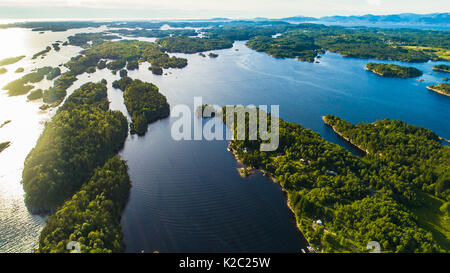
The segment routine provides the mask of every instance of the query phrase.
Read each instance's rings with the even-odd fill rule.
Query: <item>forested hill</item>
[[[29,154],[25,160],[23,174],[23,184],[25,192],[25,204],[34,212],[52,212],[65,201],[71,198],[91,176],[95,168],[102,165],[122,147],[128,132],[128,122],[121,112],[108,110],[109,106],[107,99],[106,84],[102,83],[87,83],[77,90],[68,98],[67,102],[47,124],[35,147]]]
[[[41,233],[39,243],[39,248],[37,252],[44,253],[60,253],[69,252],[67,245],[71,240],[79,243],[81,253],[117,253],[122,252],[126,249],[122,239],[122,229],[120,224],[121,212],[125,205],[127,200],[131,183],[127,172],[128,170],[126,163],[117,156],[108,160],[105,165],[96,169],[93,175],[87,183],[68,201],[53,215],[47,219],[47,223]]]
[[[325,119],[328,124],[341,135],[357,145],[369,151],[365,159],[373,166],[381,180],[382,184],[373,186],[379,187],[385,184],[391,184],[390,188],[398,196],[397,198],[415,214],[421,226],[429,230],[440,244],[448,250],[450,246],[450,227],[449,223],[450,195],[450,147],[443,145],[441,139],[433,132],[422,127],[409,125],[401,121],[381,120],[371,123],[360,123],[355,125],[333,116],[326,116]]]
[[[290,205],[296,216],[297,223],[310,244],[325,252],[366,251],[367,242],[376,241],[381,244],[382,251],[391,252],[436,252],[449,250],[448,240],[449,234],[448,217],[448,188],[449,148],[442,146],[438,137],[432,131],[398,122],[381,121],[375,124],[387,126],[365,133],[344,134],[351,140],[366,147],[372,152],[362,158],[354,156],[341,147],[324,140],[316,133],[297,124],[280,120],[280,146],[276,152],[259,152],[260,141],[233,141],[230,146],[235,155],[246,165],[260,169],[277,181],[287,193]],[[339,120],[328,115],[326,119],[334,126]],[[350,125],[341,121],[343,127],[353,129]],[[316,224],[316,220],[321,220],[323,225]],[[386,149],[378,150],[385,145]],[[402,153],[394,153],[400,149]],[[236,134],[237,127],[233,127]],[[393,145],[400,147],[395,149]]]

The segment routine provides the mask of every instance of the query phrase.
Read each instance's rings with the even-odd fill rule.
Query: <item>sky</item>
[[[216,17],[239,18],[252,18],[256,17],[279,18],[299,15],[317,17],[335,15],[391,14],[402,13],[433,13],[450,11],[450,0],[318,0],[0,0],[0,18],[104,18],[159,18],[211,18]]]

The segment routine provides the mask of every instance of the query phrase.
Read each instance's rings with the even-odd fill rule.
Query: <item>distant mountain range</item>
[[[384,15],[371,15],[371,14],[359,16],[330,16],[318,18],[299,16],[285,18],[281,19],[284,20],[294,22],[319,22],[330,23],[353,24],[359,24],[363,25],[370,24],[393,24],[416,25],[429,25],[450,26],[450,13],[419,14],[405,13],[404,14]]]

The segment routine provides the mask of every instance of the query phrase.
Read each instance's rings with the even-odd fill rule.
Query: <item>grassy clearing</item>
[[[441,48],[430,47],[418,46],[403,46],[403,48],[410,49],[411,49],[424,52],[425,54],[430,53],[434,54],[440,58],[447,61],[450,61],[450,50],[445,49]]]
[[[431,232],[434,238],[446,251],[450,251],[450,218],[444,215],[440,210],[440,208],[444,203],[443,201],[435,197],[425,193],[418,194],[418,198],[424,205],[419,207],[411,208],[411,210],[417,217],[419,226]]]

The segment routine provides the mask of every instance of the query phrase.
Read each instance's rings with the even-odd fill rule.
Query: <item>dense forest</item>
[[[279,58],[295,58],[301,61],[313,62],[320,51],[321,49],[320,47],[314,44],[313,38],[307,36],[301,33],[288,33],[290,34],[285,34],[278,38],[274,38],[265,36],[259,36],[252,39],[247,42],[247,46],[255,50],[260,52],[264,52],[274,57]]]
[[[121,80],[113,82],[113,87],[118,88],[124,91],[124,101],[128,111],[130,113],[132,120],[131,129],[131,133],[136,133],[139,135],[144,135],[147,131],[149,123],[168,117],[170,113],[170,108],[165,96],[160,93],[158,87],[150,83],[143,82],[139,80],[133,80],[127,77],[123,77]]]
[[[128,132],[128,126],[126,118],[119,111],[108,111],[109,105],[107,98],[106,85],[102,83],[87,83],[73,93],[53,118],[46,126],[36,145],[26,158],[23,173],[23,184],[25,192],[25,203],[32,212],[46,212],[53,211],[71,197],[92,175],[95,168],[102,165],[122,147]]]
[[[424,74],[423,73],[423,72],[416,68],[412,67],[407,67],[393,64],[377,63],[370,63],[366,65],[366,69],[376,74],[384,77],[407,78],[411,78],[418,77]]]
[[[184,68],[187,64],[187,60],[183,58],[171,57],[167,54],[161,51],[161,48],[157,44],[148,42],[132,41],[125,40],[116,42],[106,41],[94,45],[81,52],[81,54],[68,61],[65,65],[69,70],[56,79],[53,86],[44,92],[43,98],[45,103],[60,104],[66,95],[66,89],[71,86],[76,79],[76,76],[86,72],[91,73],[98,69],[109,68],[114,74],[127,67],[134,69],[138,69],[138,62],[149,62],[156,67],[169,68]],[[112,60],[108,62],[104,60]]]
[[[419,222],[423,227],[432,232],[436,240],[446,249],[450,247],[448,239],[450,226],[448,226],[448,213],[447,209],[450,201],[450,147],[442,145],[440,138],[430,130],[420,127],[409,125],[401,121],[382,120],[371,123],[361,123],[354,125],[333,116],[326,116],[325,120],[338,133],[369,152],[365,159],[371,164],[373,174],[382,179],[376,184],[372,183],[372,187],[388,189],[395,194],[397,201],[403,204],[416,214]],[[426,215],[416,213],[420,208],[428,210]]]
[[[195,38],[187,37],[178,36],[174,37],[168,37],[162,38],[157,40],[157,43],[161,46],[164,51],[171,52],[189,53],[189,54],[207,51],[218,49],[222,49],[231,48],[233,45],[233,41],[229,40],[210,38]]]
[[[104,166],[97,168],[89,180],[70,200],[66,202],[52,215],[47,219],[47,223],[41,233],[37,252],[42,253],[60,253],[69,252],[66,247],[71,240],[80,243],[80,252],[85,253],[114,253],[123,252],[125,248],[122,238],[122,231],[120,223],[121,216],[121,212],[127,201],[131,184],[127,171],[127,166],[125,162],[121,160],[119,156],[115,156],[107,161]]]
[[[339,146],[326,141],[318,134],[297,124],[280,121],[280,144],[278,150],[273,152],[259,152],[260,141],[233,141],[230,145],[235,155],[246,165],[260,169],[277,180],[287,193],[290,206],[294,212],[302,232],[311,244],[322,250],[330,252],[365,251],[368,241],[378,241],[385,252],[436,252],[450,249],[444,231],[429,226],[419,221],[415,211],[425,206],[429,215],[432,211],[422,198],[435,198],[442,207],[448,200],[448,193],[446,189],[448,182],[435,181],[448,181],[449,151],[448,147],[444,148],[435,134],[430,131],[395,122],[391,134],[385,135],[379,132],[368,132],[379,142],[389,146],[393,152],[373,150],[371,144],[366,147],[372,152],[363,159],[355,156]],[[437,207],[439,219],[445,218],[444,212],[440,211]],[[313,224],[318,218],[323,222],[323,226]],[[405,156],[394,153],[400,149],[405,152]],[[237,125],[229,125],[236,133]],[[399,141],[390,144],[397,136]],[[440,225],[445,226],[444,220]]]

